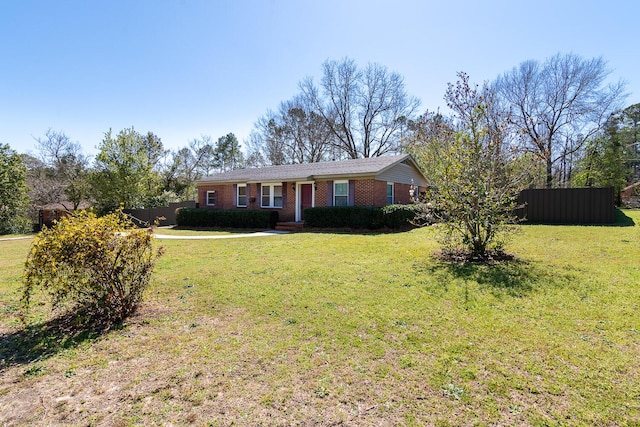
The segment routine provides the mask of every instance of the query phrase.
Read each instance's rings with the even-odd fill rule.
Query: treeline
[[[93,160],[82,152],[80,145],[63,132],[50,129],[41,137],[36,138],[36,155],[17,153],[7,145],[0,145],[0,178],[3,183],[0,198],[0,234],[28,231],[38,218],[38,210],[44,206],[61,203],[71,210],[90,205],[100,212],[112,211],[120,206],[127,208],[153,207],[183,200],[192,200],[196,198],[195,181],[203,176],[244,166],[244,158],[236,137],[232,132],[215,140],[208,136],[192,140],[184,147],[174,151],[165,149],[160,137],[151,132],[143,134],[131,127],[115,133],[109,129],[98,146],[99,152]]]
[[[586,59],[574,54],[558,54],[542,61],[532,60],[526,61],[482,85],[483,105],[489,115],[489,129],[500,135],[500,142],[495,148],[510,154],[510,167],[520,169],[529,176],[524,185],[531,187],[614,186],[619,189],[632,180],[640,180],[638,134],[640,127],[640,104],[622,108],[627,97],[624,81],[608,82],[610,72],[603,58]],[[405,92],[402,76],[377,63],[360,67],[350,58],[326,61],[322,67],[322,77],[318,83],[307,77],[299,83],[299,93],[258,119],[246,145],[248,152],[248,164],[254,166],[315,162],[348,158],[374,157],[392,153],[410,153],[417,157],[435,141],[451,140],[460,132],[459,109],[452,109],[450,114],[428,110],[418,115],[419,101]],[[448,87],[444,94],[446,101],[460,80]],[[432,165],[422,164],[427,175]]]

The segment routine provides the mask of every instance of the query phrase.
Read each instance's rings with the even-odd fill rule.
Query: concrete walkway
[[[290,232],[284,231],[272,230],[270,231],[248,233],[242,233],[223,235],[216,235],[206,236],[196,235],[192,236],[182,235],[166,235],[154,233],[154,237],[158,239],[177,240],[193,240],[216,239],[244,238],[251,237],[257,237],[287,234]],[[34,236],[24,236],[20,237],[0,238],[0,242],[3,241],[20,240],[33,239]]]
[[[33,239],[34,236],[26,236],[16,237],[0,238],[0,241],[7,241],[20,240]]]
[[[222,235],[200,236],[201,235],[193,236],[167,235],[159,234],[154,234],[154,238],[161,239],[188,240],[216,239],[244,238],[249,237],[256,237],[269,236],[287,234],[289,233],[286,231],[281,231],[273,230],[271,231],[267,231],[250,233],[246,233],[228,234]]]

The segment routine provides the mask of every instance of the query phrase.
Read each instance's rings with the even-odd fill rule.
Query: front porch
[[[279,231],[283,231],[296,232],[303,231],[304,225],[304,221],[291,221],[287,222],[278,222],[276,225],[275,229]]]

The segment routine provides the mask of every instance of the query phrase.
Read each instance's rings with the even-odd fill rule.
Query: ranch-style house
[[[428,181],[410,155],[394,155],[381,157],[314,163],[272,166],[257,168],[240,169],[208,176],[197,181],[199,207],[215,209],[266,209],[279,211],[279,221],[294,221],[299,222],[304,220],[304,209],[319,206],[381,206],[398,203],[410,203],[412,194],[416,196],[424,191]]]

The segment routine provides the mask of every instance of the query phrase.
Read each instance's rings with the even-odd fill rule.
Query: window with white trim
[[[215,191],[207,191],[206,194],[206,205],[209,206],[215,206],[217,203],[217,192]]]
[[[246,207],[247,205],[247,188],[246,184],[238,184],[237,187],[237,206],[240,207]]]
[[[261,207],[283,208],[283,187],[281,183],[275,184],[261,184]]]
[[[394,203],[394,183],[392,182],[387,182],[387,189],[386,193],[387,201],[387,205],[390,205]]]
[[[334,206],[348,206],[348,181],[334,181]]]

